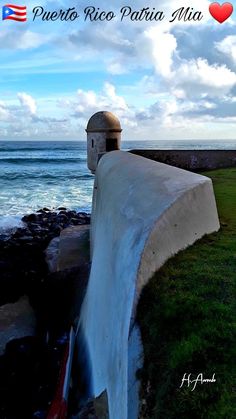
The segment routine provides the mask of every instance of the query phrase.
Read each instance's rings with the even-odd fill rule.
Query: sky
[[[138,0],[94,1],[90,0],[72,1],[25,1],[21,0],[13,3],[27,8],[27,22],[1,21],[0,33],[0,140],[86,140],[85,128],[88,120],[93,113],[102,110],[112,111],[120,120],[123,130],[122,138],[126,140],[154,140],[191,139],[224,140],[236,138],[236,1],[234,14],[221,25],[209,14],[210,1],[204,0],[168,0],[158,1]],[[40,16],[33,19],[35,6],[43,7],[43,11],[50,12],[75,8],[80,17],[73,21],[43,21]],[[130,15],[121,20],[120,9],[125,6],[130,7],[132,12],[139,11],[146,6],[151,11],[163,11],[165,18],[160,21],[131,21]],[[113,11],[116,17],[110,21],[84,21],[84,9],[89,6],[108,12]],[[178,21],[170,22],[172,13],[181,7],[190,8],[194,12],[200,11],[204,17],[199,21]]]

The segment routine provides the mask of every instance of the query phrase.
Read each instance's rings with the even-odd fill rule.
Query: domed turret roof
[[[96,113],[90,118],[88,122],[86,131],[89,132],[107,132],[105,131],[114,132],[120,132],[122,131],[120,123],[118,119],[115,115],[110,112],[106,111],[101,111]]]

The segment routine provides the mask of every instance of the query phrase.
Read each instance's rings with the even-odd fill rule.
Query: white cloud
[[[46,42],[52,41],[53,37],[43,33],[39,33],[28,30],[15,30],[17,31],[9,30],[5,30],[0,33],[0,49],[6,49],[10,48],[14,50],[24,50],[37,48],[42,45],[48,43]]]
[[[222,53],[230,57],[235,64],[236,64],[236,35],[231,35],[226,37],[221,41],[215,43],[216,49]]]
[[[34,98],[28,94],[27,94],[23,92],[22,93],[18,93],[18,98],[23,108],[31,115],[35,115],[36,113],[36,103]]]
[[[99,94],[91,90],[87,91],[80,89],[77,92],[77,97],[73,100],[69,101],[60,101],[60,105],[64,105],[63,104],[72,109],[75,116],[81,118],[85,121],[94,113],[101,110],[111,110],[116,113],[118,117],[125,117],[128,121],[129,116],[133,115],[133,113],[122,96],[116,94],[116,90],[114,85],[108,82],[105,82],[102,90]]]
[[[107,68],[108,73],[112,74],[113,75],[118,75],[125,74],[127,72],[127,68],[119,62],[115,60],[111,60],[113,61],[108,61]]]
[[[80,88],[77,92],[78,99],[78,103],[75,109],[75,112],[78,113],[82,113],[86,110],[95,108],[97,105],[97,97],[94,91],[84,91],[81,89]]]
[[[108,101],[110,101],[113,103],[115,103],[116,108],[121,110],[126,111],[128,110],[128,107],[123,97],[117,95],[116,92],[115,86],[110,83],[106,82],[104,85],[104,91],[106,98],[107,96]]]
[[[121,119],[125,138],[146,138],[169,137],[190,138],[206,136],[209,122],[216,138],[214,128],[223,123],[226,137],[226,126],[231,130],[229,135],[235,136],[235,129],[231,129],[235,122],[236,72],[236,36],[233,21],[220,25],[211,18],[208,9],[210,0],[195,0],[183,2],[182,0],[165,0],[161,3],[151,0],[147,6],[165,11],[166,20],[161,22],[119,22],[119,18],[113,22],[74,22],[50,22],[46,23],[40,21],[17,26],[14,32],[5,26],[0,34],[0,45],[2,57],[1,78],[8,83],[5,94],[11,96],[11,100],[0,102],[0,120],[4,130],[9,123],[9,133],[14,132],[17,137],[39,136],[48,138],[62,135],[73,138],[79,136],[78,127],[84,132],[88,119],[93,113],[102,110],[111,110]],[[183,6],[203,11],[204,19],[200,22],[167,22],[175,10]],[[108,4],[104,0],[99,3],[100,10],[117,10],[125,4],[120,0]],[[36,96],[36,85],[42,81],[42,73],[53,74],[45,77],[40,98],[32,97],[27,90]],[[67,1],[61,0],[59,4],[62,8],[75,7],[71,0]],[[138,0],[131,5],[133,10],[139,10],[144,6],[142,0]],[[87,6],[86,0],[81,0],[77,8],[83,11],[83,7]],[[76,91],[76,73],[81,82],[80,89]],[[60,7],[54,0],[50,4],[51,9]],[[70,79],[66,73],[75,73]],[[50,6],[45,0],[45,10]],[[91,86],[87,83],[91,77]],[[26,73],[28,76],[26,89]],[[21,88],[23,92],[16,94]]]
[[[33,48],[37,48],[42,45],[46,43],[50,38],[46,35],[41,33],[37,33],[27,30],[27,31],[23,33],[21,39],[17,41],[16,48],[18,44],[18,48],[21,49],[26,49]]]
[[[9,117],[9,112],[4,105],[0,103],[0,121],[5,122],[3,121],[8,121]]]
[[[180,86],[191,96],[207,96],[208,94],[212,96],[218,96],[229,93],[232,88],[236,85],[236,74],[224,65],[219,65],[215,64],[211,65],[208,63],[206,59],[198,58],[195,60],[191,60],[183,62],[177,69],[172,80],[175,85]]]
[[[161,32],[158,27],[153,27],[143,33],[147,36],[146,37],[150,39],[152,46],[152,54],[155,68],[158,73],[167,78],[171,73],[172,66],[173,62],[173,55],[176,50],[177,46],[177,42],[175,36],[167,32]]]

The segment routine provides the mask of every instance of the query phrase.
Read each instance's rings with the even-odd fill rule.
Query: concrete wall
[[[104,155],[100,161],[96,172],[92,216],[92,264],[88,288],[81,312],[81,328],[88,350],[90,359],[92,392],[96,396],[107,390],[111,419],[132,419],[137,417],[137,387],[135,383],[134,363],[140,358],[139,340],[135,322],[135,312],[138,298],[143,287],[155,271],[172,255],[191,244],[204,235],[220,229],[211,179],[121,151],[115,151]]]
[[[143,150],[131,150],[130,152],[156,161],[170,165],[189,170],[203,170],[223,168],[236,166],[236,150]]]

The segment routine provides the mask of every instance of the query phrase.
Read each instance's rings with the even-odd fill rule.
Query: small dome
[[[90,118],[88,122],[86,131],[89,132],[107,132],[105,131],[114,132],[120,132],[122,131],[120,123],[118,119],[115,115],[110,112],[106,111],[101,111],[96,113]]]

